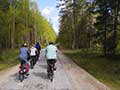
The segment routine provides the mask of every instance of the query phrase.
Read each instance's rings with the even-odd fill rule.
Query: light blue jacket
[[[50,45],[46,47],[45,52],[45,53],[47,60],[52,59],[57,59],[57,51],[58,51],[57,47],[53,45]]]

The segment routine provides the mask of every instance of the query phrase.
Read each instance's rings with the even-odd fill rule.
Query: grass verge
[[[66,55],[71,58],[74,62],[84,69],[89,73],[92,75],[100,81],[106,84],[107,86],[111,88],[111,90],[119,90],[120,88],[120,57],[119,57],[120,55],[115,57],[116,58],[106,58],[100,55],[100,53],[94,53],[90,51],[84,51],[86,52],[82,51],[78,50],[79,51],[72,51],[68,50],[70,51],[63,51],[65,55]]]
[[[6,50],[0,53],[0,71],[4,69],[6,69],[15,65],[19,63],[18,56],[18,50]]]

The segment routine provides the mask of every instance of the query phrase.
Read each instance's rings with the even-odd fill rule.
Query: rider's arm
[[[28,62],[30,58],[30,51],[29,48],[27,52],[28,56]]]
[[[46,59],[47,49],[47,48],[45,48],[45,57]]]

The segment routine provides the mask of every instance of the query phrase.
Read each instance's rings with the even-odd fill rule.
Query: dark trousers
[[[36,56],[31,56],[31,61],[30,62],[33,67],[36,63]]]
[[[56,59],[48,59],[47,62],[47,72],[51,71],[50,70],[50,64],[53,64],[53,68],[55,68]]]

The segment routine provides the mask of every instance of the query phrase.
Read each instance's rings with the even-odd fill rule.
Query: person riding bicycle
[[[50,42],[48,46],[47,46],[45,50],[45,54],[47,61],[47,72],[49,72],[50,68],[49,69],[49,64],[52,63],[53,65],[54,70],[56,70],[55,65],[55,64],[57,60],[57,53],[58,49],[57,48],[53,43],[54,42]]]
[[[35,46],[35,48],[36,48],[38,52],[37,55],[37,60],[39,58],[41,47],[38,41]]]
[[[25,45],[24,43],[20,49],[19,60],[20,58],[21,67],[24,63],[26,66],[26,75],[30,75],[28,74],[29,70],[28,61],[29,55],[29,51],[27,47],[27,46],[26,42]]]
[[[30,50],[31,62],[30,60],[31,64],[31,68],[33,69],[34,65],[35,65],[37,60],[36,61],[37,57],[36,59],[37,51],[37,50],[33,45]]]

